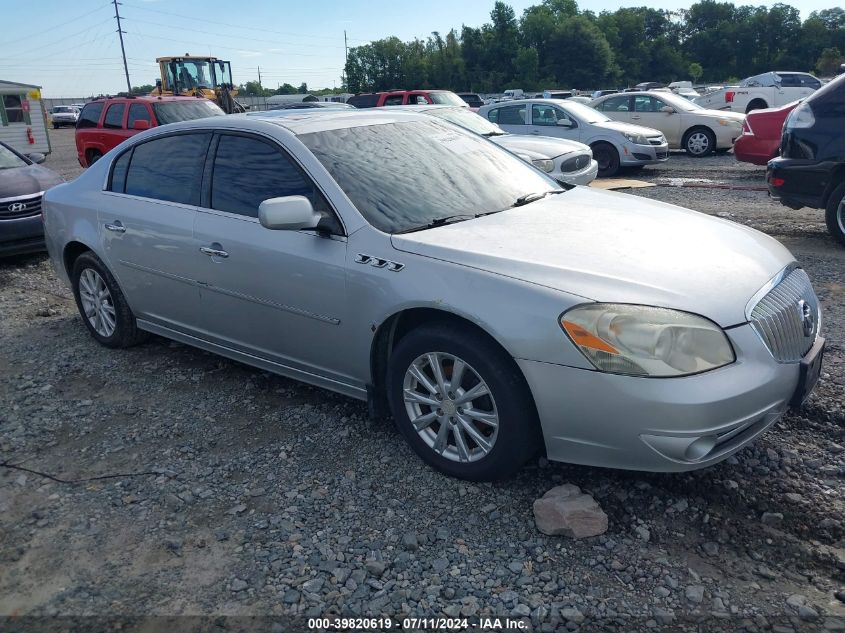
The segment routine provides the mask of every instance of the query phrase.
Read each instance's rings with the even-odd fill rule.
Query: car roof
[[[399,108],[334,109],[328,108],[315,108],[311,109],[264,111],[213,117],[169,124],[165,127],[169,131],[180,129],[206,128],[211,127],[219,129],[252,129],[256,131],[267,130],[268,124],[283,128],[296,135],[329,130],[374,125],[415,121],[430,121],[431,119],[420,112],[406,111],[395,111]]]
[[[132,96],[118,96],[97,98],[87,103],[95,103],[111,101],[117,101],[122,100],[136,102],[136,101],[145,102],[170,102],[194,100],[197,101],[208,101],[210,100],[200,97],[180,96],[165,96],[143,95],[136,95]]]

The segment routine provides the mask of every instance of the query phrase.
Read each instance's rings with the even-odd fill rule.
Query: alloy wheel
[[[116,313],[111,294],[105,282],[98,272],[90,268],[85,268],[79,278],[79,294],[85,316],[95,331],[101,336],[108,338],[112,336],[116,329]]]
[[[842,235],[845,235],[845,197],[843,197],[839,204],[837,211],[836,221],[838,225],[839,230]]]
[[[498,435],[499,418],[493,395],[489,387],[473,367],[457,356],[441,352],[429,352],[416,358],[406,371],[403,383],[403,397],[407,414],[414,429],[427,445],[438,455],[455,462],[472,462],[482,459],[492,451]]]

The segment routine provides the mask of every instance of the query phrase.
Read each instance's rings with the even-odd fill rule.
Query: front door
[[[562,109],[550,104],[535,104],[531,104],[531,117],[528,129],[530,135],[559,137],[577,141],[580,140],[580,130],[577,122]]]
[[[638,95],[633,97],[633,111],[630,117],[630,122],[639,125],[655,129],[663,133],[671,147],[679,147],[681,143],[681,124],[682,114],[669,104],[658,98],[648,95]],[[668,106],[672,108],[673,112],[665,112],[660,109]]]
[[[527,134],[531,131],[528,128],[528,105],[524,103],[517,104],[502,106],[492,109],[487,114],[487,118],[494,123],[498,124],[504,131],[514,134]]]
[[[191,330],[197,317],[199,297],[196,279],[198,267],[193,229],[206,154],[212,137],[211,133],[184,133],[153,139],[135,146],[118,157],[114,163],[103,207],[98,210],[99,229],[107,263],[118,279],[136,315],[140,318],[184,332]]]
[[[200,246],[194,255],[201,260],[200,287],[204,336],[219,344],[325,378],[345,381],[346,376],[337,375],[337,350],[344,346],[346,297],[346,239],[337,217],[316,185],[282,147],[270,140],[246,134],[227,133],[217,136],[213,166],[202,206],[197,213],[194,234]],[[285,231],[265,229],[258,221],[258,208],[263,199],[304,194],[324,217],[320,230]]]

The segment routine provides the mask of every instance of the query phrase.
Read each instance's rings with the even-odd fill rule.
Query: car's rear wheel
[[[521,373],[511,357],[484,334],[473,329],[443,325],[431,325],[414,330],[401,339],[390,357],[387,380],[388,396],[393,416],[400,431],[418,455],[428,464],[447,475],[475,481],[487,481],[507,477],[523,465],[540,447],[539,425],[533,399]]]
[[[59,124],[55,123],[53,123],[53,129],[59,129]]]
[[[694,157],[702,157],[707,156],[713,152],[715,148],[716,142],[715,136],[711,130],[704,128],[694,128],[686,133],[683,144],[684,148],[688,154]]]
[[[760,109],[765,109],[769,106],[766,102],[760,99],[756,99],[751,101],[748,105],[746,109],[746,114],[752,111]]]
[[[619,154],[615,147],[609,143],[603,142],[599,142],[591,146],[594,158],[598,164],[598,177],[612,177],[618,173],[620,166]]]
[[[98,150],[87,150],[86,154],[88,165],[89,167],[99,160],[103,154]]]
[[[120,288],[111,273],[98,257],[89,251],[80,255],[74,262],[71,278],[73,291],[78,309],[89,332],[102,345],[114,348],[122,348],[134,345],[146,338],[146,334],[137,328],[136,320]]]
[[[828,201],[826,209],[826,222],[829,232],[845,247],[845,183],[841,183],[832,193]]]

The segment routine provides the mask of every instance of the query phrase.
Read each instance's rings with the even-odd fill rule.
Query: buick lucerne
[[[546,175],[483,137],[423,114],[372,110],[305,112],[282,117],[236,115],[179,123],[141,132],[105,155],[76,180],[47,191],[44,204],[47,245],[55,270],[71,284],[84,324],[97,342],[116,349],[138,343],[148,331],[368,402],[374,415],[391,413],[401,433],[423,460],[446,474],[478,481],[505,477],[542,450],[551,460],[650,471],[688,471],[721,461],[760,435],[792,404],[801,404],[816,383],[822,358],[819,303],[807,275],[781,243],[747,227],[677,207],[621,194],[560,185]]]

